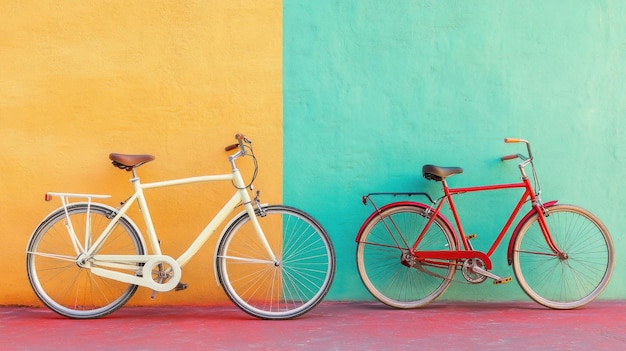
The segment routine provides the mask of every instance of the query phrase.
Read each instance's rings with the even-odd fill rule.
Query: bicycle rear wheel
[[[228,228],[219,244],[216,260],[219,280],[229,298],[239,307],[250,315],[264,319],[287,319],[299,316],[314,308],[326,295],[331,285],[335,270],[335,258],[333,246],[327,234],[320,224],[307,214],[297,209],[284,206],[275,205],[264,208],[265,216],[260,216],[257,210],[257,219],[274,253],[278,259],[276,263],[271,259],[253,227],[250,217],[246,214],[240,217]]]
[[[110,222],[114,212],[112,208],[99,204],[76,203],[67,206],[67,216],[63,208],[53,211],[34,231],[28,244],[26,266],[30,284],[37,296],[45,305],[58,314],[71,318],[79,319],[96,318],[109,314],[124,305],[135,293],[137,285],[119,282],[94,275],[88,268],[81,268],[77,262],[78,257],[82,252],[72,240],[68,229],[72,227],[81,248],[86,249],[97,239],[91,236],[101,233]],[[121,254],[140,255],[145,253],[141,239],[134,226],[123,217],[102,245],[99,254]],[[86,236],[88,228],[90,234]]]
[[[411,248],[422,231],[428,220],[423,207],[403,204],[390,206],[377,215],[372,217],[365,226],[357,246],[356,262],[360,276],[365,286],[374,297],[383,303],[396,308],[406,309],[420,307],[436,299],[448,288],[456,270],[456,261],[441,262],[429,264],[417,261],[411,262]],[[437,216],[425,234],[418,248],[420,250],[456,250],[453,233],[445,221]]]
[[[614,266],[614,249],[612,240],[608,231],[601,221],[588,211],[572,205],[556,205],[548,208],[549,215],[545,217],[546,223],[555,244],[567,257],[559,257],[548,246],[538,222],[538,214],[531,216],[522,226],[514,244],[513,253],[513,267],[515,275],[521,287],[529,297],[538,303],[553,309],[571,309],[580,307],[594,300],[602,292],[609,282]]]

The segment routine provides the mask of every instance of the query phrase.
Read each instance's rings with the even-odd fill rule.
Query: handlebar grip
[[[522,141],[521,139],[517,138],[505,138],[504,141],[506,143],[518,143]]]
[[[502,162],[503,161],[510,160],[518,158],[518,155],[516,154],[509,154],[511,155],[506,155],[501,157]]]
[[[230,151],[239,147],[243,147],[242,144],[242,143],[247,142],[245,143],[250,143],[250,142],[243,133],[238,133],[235,135],[235,139],[239,142],[225,147],[225,151]]]

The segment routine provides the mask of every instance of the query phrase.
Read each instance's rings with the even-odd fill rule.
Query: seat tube
[[[134,177],[130,180],[133,185],[139,206],[146,226],[147,234],[154,255],[162,255],[161,250],[149,210],[148,205],[146,201],[141,183],[139,178],[133,170]]]
[[[430,213],[430,217],[428,221],[422,230],[420,234],[413,245],[412,251],[415,252],[421,241],[431,226],[435,219],[439,214],[446,200],[452,200],[449,195],[450,195],[446,182],[444,180],[442,181],[444,193],[445,194],[438,206],[436,207],[435,211]]]
[[[464,231],[453,200],[452,195],[449,189],[445,180],[442,180],[445,197],[449,200],[449,206],[455,221],[456,227],[457,225],[458,234],[463,245],[464,249],[469,250],[469,244],[467,239],[465,236]]]

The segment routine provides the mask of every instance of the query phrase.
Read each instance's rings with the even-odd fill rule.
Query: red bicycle
[[[507,251],[508,264],[512,266],[517,281],[526,294],[539,304],[556,309],[571,309],[581,307],[598,297],[609,282],[614,266],[614,246],[608,230],[598,218],[585,209],[572,205],[558,204],[556,200],[543,203],[540,198],[540,189],[529,142],[525,140],[506,138],[505,143],[526,143],[527,155],[518,154],[503,156],[502,160],[520,159],[521,182],[516,183],[454,188],[448,188],[447,177],[464,172],[460,167],[423,166],[423,176],[427,179],[442,183],[443,196],[435,201],[427,193],[371,193],[363,197],[363,204],[371,203],[376,209],[362,225],[356,238],[358,271],[365,286],[379,301],[396,308],[414,308],[422,306],[438,298],[449,286],[458,269],[468,283],[478,284],[491,277],[496,285],[511,281],[511,277],[500,277],[492,272],[491,256],[498,247],[524,205],[529,201],[532,207],[513,229]],[[457,194],[518,188],[524,192],[499,234],[487,252],[474,250],[471,242],[475,235],[465,235],[453,198]],[[378,195],[408,196],[423,195],[431,201],[429,205],[411,201],[397,201],[378,208],[372,199]],[[457,229],[440,212],[447,202]],[[529,164],[532,170],[533,182],[528,179],[525,169]]]

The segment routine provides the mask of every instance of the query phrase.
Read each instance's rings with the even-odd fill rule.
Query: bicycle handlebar
[[[242,133],[238,133],[235,135],[235,139],[239,142],[238,143],[232,144],[225,147],[225,151],[230,151],[239,147],[243,150],[243,142],[250,143],[252,142]]]
[[[519,154],[513,154],[502,156],[501,159],[503,161],[510,160],[518,158],[522,160],[523,161],[532,160],[532,154],[530,148],[529,142],[527,140],[518,138],[505,138],[504,141],[506,143],[525,143],[527,147],[528,152],[528,156],[523,155],[518,153]]]
[[[503,161],[515,159],[519,157],[519,155],[517,154],[509,154],[511,155],[506,155],[501,157],[502,162]]]
[[[527,143],[528,145],[528,141],[523,139],[517,138],[505,138],[504,141],[506,143],[521,143],[519,142]]]

